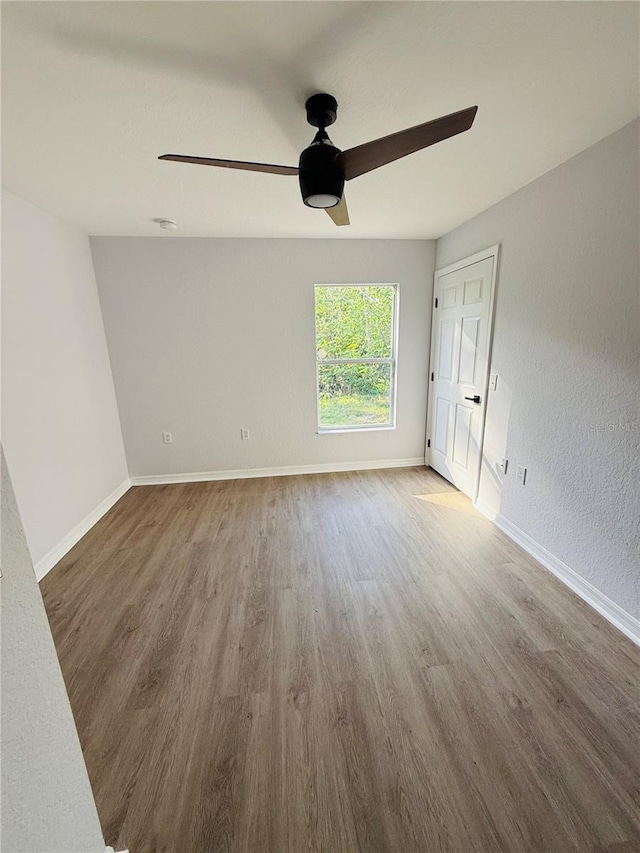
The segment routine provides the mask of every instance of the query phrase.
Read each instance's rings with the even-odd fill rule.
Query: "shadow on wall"
[[[502,491],[505,475],[500,466],[502,459],[508,457],[507,451],[512,400],[512,392],[495,364],[491,364],[489,372],[498,376],[496,389],[488,391],[487,407],[483,445],[481,456],[481,468],[477,503],[484,513],[493,518],[500,513]]]

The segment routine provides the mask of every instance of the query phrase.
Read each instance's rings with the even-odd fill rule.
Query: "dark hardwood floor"
[[[640,765],[639,650],[469,506],[469,502],[431,470],[420,468],[132,488],[41,584],[107,843],[134,853],[308,853],[499,853],[640,853]]]

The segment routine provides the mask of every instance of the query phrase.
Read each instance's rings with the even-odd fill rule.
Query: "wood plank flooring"
[[[136,853],[418,853],[638,853],[640,849],[640,726],[638,649],[472,509],[469,502],[433,471],[419,468],[132,488],[43,581],[41,585],[108,845]]]

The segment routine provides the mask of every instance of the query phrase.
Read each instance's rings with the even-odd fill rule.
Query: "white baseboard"
[[[38,581],[41,581],[44,577],[59,561],[106,513],[128,490],[132,484],[128,477],[90,513],[80,522],[56,545],[33,566]]]
[[[308,465],[247,469],[232,469],[215,471],[134,476],[130,478],[132,486],[143,485],[161,485],[183,483],[283,476],[324,473],[331,473],[402,467],[424,466],[424,456],[411,458],[338,463],[320,463]]]
[[[523,531],[498,513],[494,520],[495,525],[592,607],[636,644],[640,646],[640,621],[629,614],[590,583]],[[484,511],[478,506],[479,511]]]

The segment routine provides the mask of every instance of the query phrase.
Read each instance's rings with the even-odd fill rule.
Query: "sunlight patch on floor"
[[[479,511],[474,508],[469,498],[460,492],[452,492],[418,495],[413,495],[417,499],[451,509],[480,518],[483,517]]]

